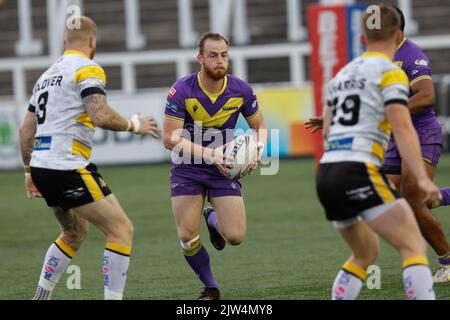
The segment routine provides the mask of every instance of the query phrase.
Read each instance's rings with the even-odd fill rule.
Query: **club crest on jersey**
[[[176,91],[177,90],[173,87],[171,87],[168,92],[169,97],[173,97],[175,95]]]
[[[428,62],[424,59],[416,59],[414,63],[419,66],[428,66]]]

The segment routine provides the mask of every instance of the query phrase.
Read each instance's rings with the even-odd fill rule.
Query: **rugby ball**
[[[227,167],[231,169],[228,174],[228,178],[233,179],[239,179],[247,175],[252,160],[254,155],[257,150],[257,143],[255,139],[252,135],[239,135],[232,140],[227,147],[225,151],[225,155],[230,161],[226,162]]]

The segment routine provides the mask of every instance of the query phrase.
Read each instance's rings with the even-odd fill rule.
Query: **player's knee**
[[[127,218],[123,220],[121,228],[122,229],[122,233],[127,237],[131,239],[132,237],[133,239],[134,231],[134,226],[130,219]]]
[[[114,239],[113,242],[126,243],[131,241],[133,237],[134,232],[134,228],[133,224],[130,219],[126,217],[118,221],[113,225],[108,227],[108,230],[106,230],[105,234],[108,239]]]
[[[232,233],[234,234],[230,234],[226,236],[225,237],[225,238],[230,245],[236,246],[240,244],[244,241],[245,237],[245,234],[241,233]]]

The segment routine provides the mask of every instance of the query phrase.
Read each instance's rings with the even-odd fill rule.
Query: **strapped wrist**
[[[139,116],[138,114],[134,114],[129,120],[128,118],[129,124],[128,132],[129,131],[135,133],[139,133],[140,127],[140,121]]]

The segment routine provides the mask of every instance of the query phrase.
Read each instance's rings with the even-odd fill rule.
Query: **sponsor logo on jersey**
[[[419,66],[428,66],[428,62],[424,59],[416,59],[414,63]]]
[[[353,141],[353,137],[349,137],[351,138],[338,139],[338,140],[329,141],[325,149],[325,152],[334,151],[351,150],[352,148]]]
[[[167,109],[173,112],[177,112],[178,110],[178,109],[177,105],[169,101],[167,101],[166,104],[166,109]]]
[[[51,146],[52,137],[50,136],[42,136],[40,137],[36,137],[35,142],[33,149],[33,151],[39,151],[46,150],[50,150]]]
[[[175,95],[176,91],[177,90],[173,87],[171,87],[168,92],[168,96],[171,97],[173,97]]]
[[[222,110],[224,111],[228,111],[235,110],[239,108],[239,106],[230,106],[226,107],[223,107]],[[195,112],[195,108],[194,106],[194,110]]]

